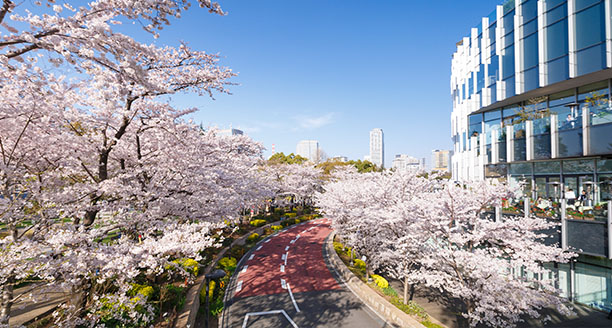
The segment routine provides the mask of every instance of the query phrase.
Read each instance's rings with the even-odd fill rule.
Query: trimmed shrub
[[[237,262],[236,258],[232,257],[224,257],[218,261],[218,267],[222,269],[227,272],[232,273],[236,270]]]
[[[249,235],[246,240],[249,243],[253,242],[257,242],[260,238],[260,235],[258,233],[254,233],[250,235]]]
[[[364,261],[360,259],[355,259],[354,262],[354,267],[361,271],[365,273],[366,269],[366,265]]]
[[[387,280],[383,277],[379,275],[373,274],[371,276],[374,282],[379,288],[384,289],[388,288],[389,286],[389,284]]]
[[[293,213],[294,212],[290,213],[286,213],[285,216],[289,218],[295,218],[297,215],[297,213]]]
[[[266,220],[256,219],[258,220],[254,220],[250,221],[250,225],[254,227],[260,227],[266,224],[267,223]]]
[[[339,254],[343,254],[344,252],[344,247],[341,243],[337,242],[333,242],[333,246],[335,251]]]
[[[284,228],[280,225],[275,225],[271,226],[271,229],[274,231],[278,231],[283,229]]]

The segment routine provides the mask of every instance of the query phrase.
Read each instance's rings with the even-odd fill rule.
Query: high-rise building
[[[437,171],[443,171],[448,172],[449,170],[448,163],[449,165],[449,159],[450,151],[448,150],[433,150],[432,153],[432,170]]]
[[[297,145],[296,150],[296,154],[306,158],[310,161],[317,164],[320,160],[321,152],[318,141],[314,140],[301,140]]]
[[[418,172],[424,169],[424,162],[418,159],[405,154],[396,155],[392,162],[392,168],[397,171],[404,172]]]
[[[244,134],[242,130],[237,129],[233,128],[228,129],[218,130],[217,133],[218,135],[225,136],[238,135],[242,135]]]
[[[563,222],[563,228],[551,241],[568,248],[577,250],[579,256],[569,264],[554,264],[559,288],[574,301],[605,309],[612,310],[612,245],[610,241],[612,217],[599,210],[607,207],[612,198],[612,103],[610,99],[612,84],[612,17],[609,0],[509,0],[500,5],[458,42],[451,64],[451,90],[453,109],[451,116],[451,136],[455,147],[451,162],[453,180],[501,179],[521,188],[522,197],[529,197],[539,206],[560,216],[550,218]],[[566,202],[571,211],[556,206]],[[573,195],[580,195],[580,201],[575,201]]]
[[[375,128],[370,131],[370,161],[380,167],[384,167],[384,139],[383,130],[379,128]]]

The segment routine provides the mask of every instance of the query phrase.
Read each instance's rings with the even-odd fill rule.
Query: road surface
[[[303,327],[366,327],[370,328],[383,327],[391,327],[358,299],[328,267],[324,247],[325,241],[331,231],[328,219],[318,219],[291,227],[261,242],[242,259],[229,286],[222,323],[222,327],[247,327],[251,328],[284,327],[292,328]]]

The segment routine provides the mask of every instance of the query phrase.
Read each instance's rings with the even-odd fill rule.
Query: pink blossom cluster
[[[200,250],[217,246],[221,239],[213,232],[235,219],[243,208],[263,202],[274,194],[274,188],[260,168],[262,145],[245,136],[221,136],[213,129],[204,130],[185,118],[197,109],[176,109],[167,100],[169,95],[186,92],[209,96],[224,91],[234,73],[230,69],[219,65],[217,56],[189,48],[186,43],[176,47],[145,44],[117,30],[121,22],[137,22],[154,36],[191,5],[189,0],[100,0],[76,3],[48,1],[24,2],[4,0],[0,2],[0,236],[0,326],[7,325],[13,304],[46,300],[48,289],[69,295],[63,311],[56,311],[56,326],[96,325],[103,309],[116,306],[117,321],[149,324],[153,318],[151,308],[126,294],[137,276],[155,277],[169,271],[194,278],[171,260],[179,258],[200,259]],[[197,4],[216,14],[224,14],[216,2],[201,0]],[[17,291],[13,286],[24,281],[36,282]]]
[[[548,231],[557,225],[538,217],[504,216],[500,222],[484,214],[500,204],[502,199],[512,197],[515,192],[503,184],[491,182],[452,183],[434,176],[425,177],[411,173],[385,172],[384,173],[346,174],[338,180],[323,187],[325,191],[316,195],[316,204],[332,221],[332,225],[345,244],[364,256],[369,270],[379,269],[404,283],[404,300],[409,286],[418,284],[448,300],[460,301],[462,313],[471,326],[512,327],[526,316],[539,318],[542,308],[553,307],[566,314],[570,311],[564,304],[564,300],[555,286],[555,272],[550,270],[553,263],[568,262],[574,254],[565,252],[557,245],[546,245],[543,241]]]

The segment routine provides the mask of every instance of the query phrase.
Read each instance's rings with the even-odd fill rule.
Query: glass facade
[[[577,75],[581,75],[597,71],[606,67],[605,26],[605,14],[604,1],[576,0],[575,24],[576,26],[573,35],[576,44],[577,68]]]
[[[559,288],[573,300],[608,311],[612,310],[612,250],[609,246],[608,220],[612,221],[607,205],[612,199],[612,73],[606,70],[612,62],[612,49],[606,49],[607,31],[612,30],[612,17],[606,15],[606,2],[602,0],[507,0],[482,20],[469,36],[459,42],[452,63],[451,82],[454,122],[458,122],[453,139],[459,152],[453,155],[453,180],[498,179],[520,187],[523,196],[533,204],[534,214],[556,220],[564,218],[567,223],[564,235],[558,232],[553,239],[558,243],[562,240],[580,254],[577,260],[568,264],[545,264],[553,271]],[[517,208],[522,209],[520,202],[525,199],[515,199]],[[562,201],[566,203],[565,211],[560,210]],[[463,137],[463,152],[460,145]]]

